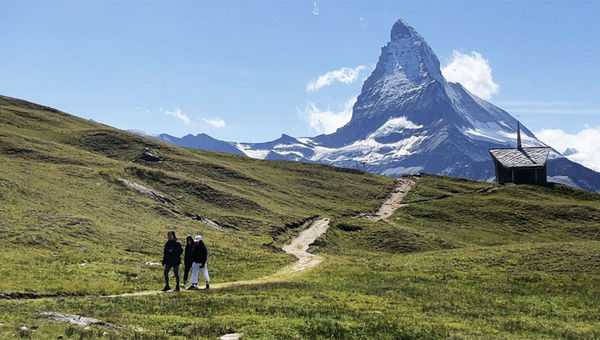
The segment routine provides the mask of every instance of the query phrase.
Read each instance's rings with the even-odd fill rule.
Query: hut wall
[[[514,168],[506,168],[500,165],[501,164],[496,164],[496,182],[500,184],[508,183],[523,184],[543,184],[547,183],[547,175],[545,167],[539,168],[530,168],[524,169]]]
[[[537,184],[546,184],[547,182],[547,169],[544,165],[544,167],[536,170],[538,173],[537,179],[538,178]]]
[[[500,184],[509,183],[513,182],[512,177],[512,173],[510,169],[504,167],[497,162],[495,162],[496,164],[496,182]]]

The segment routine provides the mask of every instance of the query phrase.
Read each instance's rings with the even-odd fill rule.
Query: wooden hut
[[[545,184],[547,181],[547,175],[546,162],[551,148],[545,147],[522,147],[521,143],[520,126],[518,122],[517,131],[517,148],[498,148],[489,150],[490,154],[495,166],[496,182],[500,184],[508,183],[523,184]]]

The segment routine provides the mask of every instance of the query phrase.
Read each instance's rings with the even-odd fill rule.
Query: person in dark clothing
[[[165,244],[164,249],[164,253],[162,261],[162,265],[164,266],[164,272],[165,286],[162,291],[167,291],[171,289],[169,285],[169,273],[172,267],[176,280],[176,286],[175,291],[179,291],[179,279],[180,281],[179,272],[179,266],[181,263],[181,255],[183,251],[182,247],[180,243],[177,239],[174,231],[168,231],[168,240]]]
[[[203,278],[206,284],[206,289],[210,289],[210,279],[207,267],[207,248],[202,240],[202,236],[198,235],[195,239],[195,242],[192,254],[193,263],[192,266],[192,271],[191,286],[187,289],[192,290],[198,290],[198,285],[199,274],[201,270],[202,272]]]
[[[184,288],[187,282],[189,272],[192,267],[193,259],[193,254],[194,240],[190,234],[186,238],[186,242],[184,260],[184,271],[183,284]]]

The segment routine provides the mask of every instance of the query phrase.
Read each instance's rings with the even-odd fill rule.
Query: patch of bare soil
[[[364,218],[375,221],[385,219],[392,215],[395,210],[402,206],[402,201],[405,196],[415,184],[414,180],[406,177],[402,177],[397,180],[397,185],[393,192],[391,193],[389,197],[381,206],[375,214],[368,215],[364,215]]]

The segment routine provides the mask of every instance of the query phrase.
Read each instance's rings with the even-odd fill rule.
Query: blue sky
[[[185,2],[16,2],[2,2],[0,14],[0,93],[52,106],[73,114],[125,129],[139,129],[154,133],[165,132],[176,136],[205,132],[217,138],[236,141],[267,141],[285,133],[296,136],[311,136],[321,131],[308,120],[311,112],[342,112],[346,104],[359,94],[362,82],[369,74],[389,36],[392,24],[399,18],[404,19],[421,33],[436,53],[442,65],[450,63],[456,55],[471,55],[474,50],[488,63],[497,91],[490,100],[519,118],[528,127],[558,140],[573,139],[572,144],[582,143],[579,134],[588,130],[600,132],[600,5],[596,2],[467,2],[339,1]],[[307,84],[328,72],[346,67],[355,68],[363,65],[350,84],[335,81],[315,91],[307,91]]]

